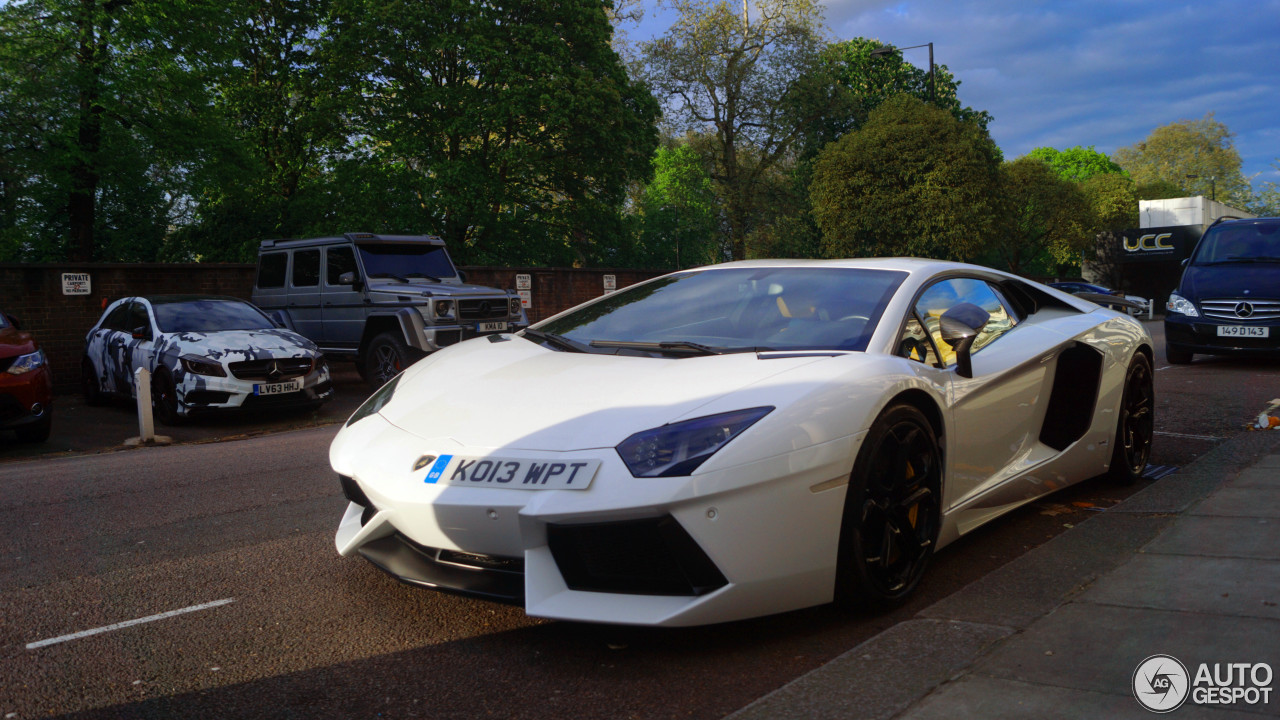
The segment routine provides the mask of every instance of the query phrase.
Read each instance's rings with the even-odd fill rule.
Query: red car
[[[19,440],[27,442],[44,442],[50,434],[52,417],[53,385],[47,358],[31,334],[21,331],[15,319],[0,311],[0,430],[15,430]]]

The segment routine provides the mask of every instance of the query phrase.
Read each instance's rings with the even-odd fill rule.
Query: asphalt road
[[[263,435],[219,423],[209,437],[229,432],[239,440],[0,463],[0,522],[8,531],[0,542],[0,715],[8,717],[316,717],[717,718],[733,711],[924,608],[1073,525],[1085,522],[1134,491],[1093,480],[1012,514],[941,551],[914,602],[891,615],[865,616],[825,607],[694,630],[648,630],[533,620],[511,607],[420,590],[398,584],[361,560],[338,557],[332,536],[345,503],[326,459],[332,425]],[[1216,359],[1170,367],[1158,356],[1156,465],[1182,466],[1244,428],[1280,391],[1280,363]],[[65,636],[177,611],[187,612],[82,637]]]

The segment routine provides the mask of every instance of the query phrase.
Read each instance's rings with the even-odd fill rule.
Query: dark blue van
[[[1175,364],[1190,363],[1194,353],[1280,356],[1280,218],[1219,220],[1202,235],[1185,266],[1178,288],[1169,297],[1165,321],[1166,355],[1169,362]]]

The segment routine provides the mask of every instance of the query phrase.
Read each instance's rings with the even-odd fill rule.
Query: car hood
[[[36,345],[32,337],[29,333],[10,327],[0,328],[0,358],[8,358],[28,354],[35,351]]]
[[[465,284],[436,283],[412,280],[406,284],[395,280],[371,279],[368,286],[368,291],[372,293],[381,293],[391,295],[429,296],[434,298],[445,297],[460,297],[483,296],[492,297],[496,295],[505,296],[505,291],[481,285]]]
[[[312,354],[317,350],[315,344],[305,338],[290,331],[281,329],[263,329],[259,330],[239,330],[208,332],[183,332],[166,334],[161,344],[167,350],[201,355],[215,359],[224,359],[231,355],[233,359],[262,359],[278,357],[294,357]]]
[[[385,419],[404,430],[426,440],[450,439],[469,447],[564,451],[613,447],[632,434],[683,419],[736,409],[731,401],[715,401],[750,386],[781,382],[783,374],[828,358],[808,356],[760,360],[754,352],[679,358],[636,357],[553,351],[520,337],[501,342],[479,339],[446,348],[409,369],[397,387],[394,398],[380,412]],[[742,407],[783,404],[774,395],[753,393]]]
[[[1221,265],[1192,265],[1187,268],[1182,279],[1181,290],[1196,301],[1218,298],[1229,299],[1241,299],[1251,297],[1276,298],[1277,279],[1280,275],[1280,264],[1270,263],[1233,263]]]

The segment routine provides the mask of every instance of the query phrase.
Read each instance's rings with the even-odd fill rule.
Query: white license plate
[[[443,455],[436,459],[424,478],[424,483],[433,484],[527,490],[584,490],[589,486],[600,465],[600,460],[538,460],[494,457],[470,457]]]
[[[477,332],[505,332],[508,328],[508,323],[504,322],[483,322],[477,324]]]
[[[254,386],[254,394],[259,396],[283,394],[302,391],[304,383],[303,378],[299,377],[287,382],[256,384]]]
[[[1260,327],[1242,326],[1217,326],[1217,335],[1221,337],[1234,337],[1265,338],[1269,338],[1269,328],[1265,326]]]

